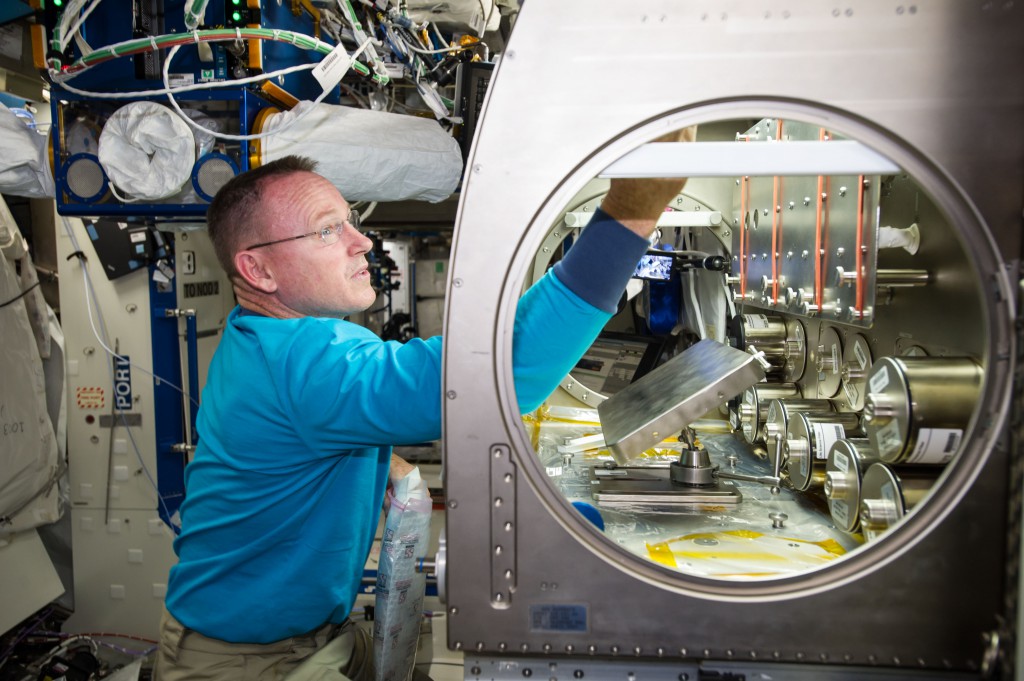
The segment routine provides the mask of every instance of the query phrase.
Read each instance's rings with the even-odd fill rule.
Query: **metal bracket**
[[[493,445],[490,451],[490,479],[491,531],[490,535],[491,563],[491,603],[494,608],[503,609],[510,607],[511,597],[516,587],[515,561],[516,551],[515,505],[516,493],[516,473],[515,466],[511,459],[509,447],[503,445]]]

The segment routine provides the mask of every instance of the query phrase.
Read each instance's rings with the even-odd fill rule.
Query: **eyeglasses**
[[[315,231],[299,235],[271,241],[256,244],[242,250],[251,250],[263,247],[318,235],[323,245],[330,245],[337,242],[341,233],[344,229],[345,224],[351,225],[357,232],[361,226],[361,221],[358,211],[353,209],[349,213],[345,221],[339,224],[329,225]]]

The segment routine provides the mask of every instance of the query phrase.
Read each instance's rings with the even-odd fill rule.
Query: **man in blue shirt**
[[[344,317],[366,309],[375,301],[366,256],[373,243],[358,230],[358,220],[343,197],[305,158],[287,157],[235,177],[217,194],[208,212],[208,227],[219,261],[231,278],[237,300],[209,370],[198,419],[199,445],[186,473],[186,498],[181,507],[182,532],[173,545],[180,561],[171,569],[156,670],[157,679],[373,679],[368,645],[347,622],[373,539],[388,481],[402,478],[412,467],[391,453],[392,446],[434,440],[441,436],[441,338],[413,339],[406,343],[386,342]],[[568,254],[523,297],[516,311],[512,369],[521,411],[532,411],[553,391],[611,317],[661,212],[682,188],[683,180],[615,180],[601,207]],[[344,668],[306,673],[298,665],[328,644],[346,651]]]

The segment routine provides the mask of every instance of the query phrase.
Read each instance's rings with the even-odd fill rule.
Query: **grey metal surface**
[[[755,356],[709,339],[704,339],[601,403],[598,408],[605,441],[619,463],[626,463],[661,441],[680,432],[686,426],[764,378],[764,370],[760,359]]]
[[[722,482],[706,487],[691,487],[672,483],[668,469],[618,467],[611,469],[596,468],[591,469],[594,499],[600,506],[609,508],[624,507],[635,509],[663,510],[698,504],[738,504],[742,498],[741,492],[730,482]]]
[[[1002,611],[1008,451],[998,446],[1014,368],[1012,264],[1020,250],[1024,141],[1024,84],[1016,75],[1024,66],[1024,5],[941,0],[913,7],[879,0],[835,7],[814,1],[592,3],[525,3],[492,85],[467,167],[457,228],[445,337],[445,439],[449,542],[449,640],[468,650],[549,650],[545,663],[558,663],[640,647],[638,663],[667,667],[656,651],[684,649],[701,660],[726,660],[728,655],[785,661],[842,660],[844,665],[877,665],[877,673],[912,679],[918,669],[977,670],[984,652],[982,638]],[[516,410],[510,371],[514,308],[543,236],[583,186],[617,158],[673,127],[726,119],[760,120],[767,115],[829,126],[869,145],[906,171],[884,182],[892,225],[926,224],[916,257],[890,248],[879,254],[879,267],[943,270],[944,276],[925,288],[898,291],[867,335],[876,359],[918,346],[934,356],[952,348],[981,359],[986,377],[960,453],[929,498],[892,532],[829,568],[788,579],[727,583],[680,576],[622,551],[567,506],[546,479]],[[492,443],[508,443],[519,474],[516,508],[521,578],[508,610],[490,607],[490,510],[484,465]],[[583,605],[587,631],[537,631],[528,625],[532,605]],[[816,342],[819,328],[810,317],[806,334]],[[841,335],[862,329],[838,323]]]

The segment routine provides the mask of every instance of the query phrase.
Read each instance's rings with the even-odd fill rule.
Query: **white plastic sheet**
[[[290,111],[272,115],[264,127],[264,132],[277,132],[262,141],[262,160],[264,164],[287,155],[299,155],[318,161],[317,171],[334,184],[348,202],[416,200],[439,202],[451,195],[457,187],[463,170],[461,151],[456,141],[435,120],[405,115],[308,102],[302,102]],[[285,130],[284,126],[301,114],[302,118]]]
[[[55,187],[48,160],[47,137],[36,132],[4,105],[0,103],[0,148],[3,152],[0,156],[0,193],[33,198],[55,198]]]
[[[375,598],[375,613],[373,642],[377,681],[409,681],[413,675],[425,590],[425,575],[415,572],[416,560],[425,554],[428,547],[432,504],[425,484],[417,468],[395,484],[385,525],[379,564]]]
[[[176,194],[190,178],[195,161],[196,142],[191,129],[172,109],[154,102],[136,101],[121,107],[106,122],[100,135],[98,150],[99,162],[117,189],[127,194],[128,200],[157,200]]]
[[[0,308],[0,403],[0,542],[10,534],[57,520],[57,481],[63,471],[59,463],[57,445],[47,406],[45,376],[36,337],[29,322],[22,283],[16,274],[12,256],[15,252],[14,244],[21,241],[21,234],[14,234],[9,244],[0,251],[0,303],[9,303]],[[37,503],[42,499],[50,503]]]

